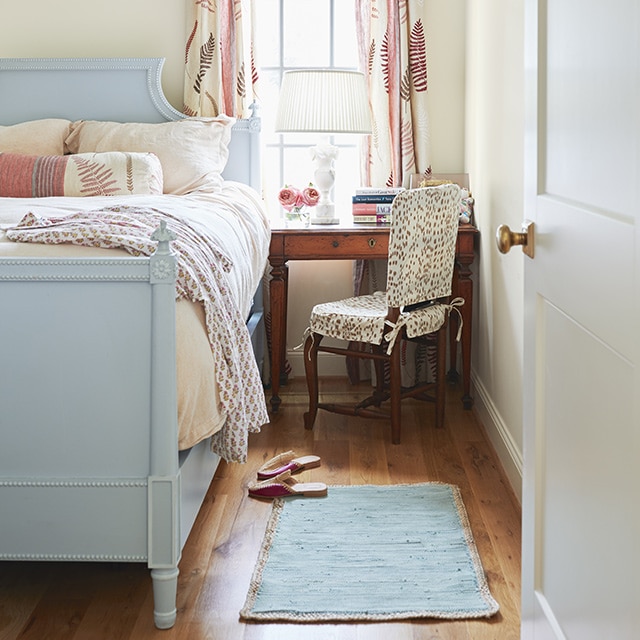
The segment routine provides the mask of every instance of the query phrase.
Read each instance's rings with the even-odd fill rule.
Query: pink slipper
[[[248,487],[248,493],[250,497],[261,499],[271,499],[294,496],[321,497],[327,495],[327,485],[319,482],[304,483],[300,483],[291,477],[291,471],[286,471],[276,477],[260,482],[250,483]]]
[[[289,470],[291,474],[295,474],[307,469],[317,467],[321,465],[320,457],[312,455],[297,457],[293,451],[288,451],[274,457],[261,466],[257,473],[258,480],[265,480],[275,477]]]

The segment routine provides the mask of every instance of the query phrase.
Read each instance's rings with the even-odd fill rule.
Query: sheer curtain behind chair
[[[409,186],[410,174],[430,172],[429,120],[427,106],[428,74],[427,46],[424,28],[426,9],[424,0],[356,0],[356,13],[360,67],[367,77],[374,133],[368,137],[363,147],[361,167],[362,184],[376,187]],[[354,295],[386,289],[386,261],[357,261],[354,267]],[[413,381],[426,375],[416,363],[424,362],[423,354],[414,354],[410,347],[403,350],[403,374]],[[347,365],[349,376],[355,383],[360,377],[359,362],[351,360]]]
[[[258,77],[254,56],[254,0],[187,0],[187,22],[189,30],[185,51],[184,113],[191,116],[216,116],[222,113],[239,118],[251,117],[250,105],[254,102]]]

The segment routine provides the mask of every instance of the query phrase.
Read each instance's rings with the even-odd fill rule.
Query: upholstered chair
[[[312,429],[319,409],[341,414],[390,419],[392,443],[399,444],[401,436],[401,400],[410,397],[431,401],[435,403],[435,425],[440,428],[444,423],[446,330],[450,313],[463,303],[462,298],[450,301],[460,205],[460,190],[457,185],[446,184],[438,186],[411,189],[401,193],[394,199],[391,218],[386,291],[316,305],[312,311],[304,345],[305,370],[309,396],[309,410],[304,416],[305,428]],[[374,361],[376,380],[372,395],[354,405],[319,403],[317,356],[320,351]],[[435,379],[406,388],[401,387],[401,340],[424,341],[429,337],[435,340]],[[346,346],[322,346],[324,336],[347,342]],[[388,400],[390,405],[388,411],[382,405]]]

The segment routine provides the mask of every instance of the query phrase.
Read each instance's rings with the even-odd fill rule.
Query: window
[[[261,108],[264,148],[264,193],[270,215],[276,218],[280,213],[276,195],[283,185],[291,184],[301,188],[313,181],[313,165],[309,148],[321,141],[321,134],[278,134],[273,131],[281,78],[285,71],[298,68],[335,68],[357,69],[357,43],[354,0],[256,0],[256,43],[261,82],[259,101]],[[340,148],[336,164],[336,180],[333,197],[336,207],[336,216],[350,215],[351,194],[359,182],[359,136],[341,135],[331,137],[331,142]]]

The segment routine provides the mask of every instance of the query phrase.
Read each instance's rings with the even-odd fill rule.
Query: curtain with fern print
[[[426,13],[425,0],[356,0],[360,63],[368,81],[374,133],[368,138],[366,152],[363,156],[362,178],[365,184],[373,186],[408,186],[411,173],[426,173],[430,168],[429,121],[427,107],[428,71],[425,26]]]
[[[243,118],[251,116],[250,106],[254,101],[258,76],[254,56],[253,36],[254,32],[254,19],[253,0],[187,0],[187,22],[189,30],[185,50],[185,75],[183,112],[190,116],[216,116],[223,113],[233,117]]]
[[[426,0],[356,0],[356,18],[360,67],[367,79],[372,117],[373,134],[364,140],[361,167],[361,181],[363,185],[379,187],[409,186],[411,175],[417,173],[430,173],[429,121],[427,108],[428,72],[427,46],[425,34]],[[425,347],[403,341],[401,355],[402,361],[403,387],[422,382],[433,376],[433,357],[425,357]],[[386,289],[386,260],[360,261],[354,262],[354,295]],[[370,374],[357,359],[347,359],[347,370],[353,383]],[[433,353],[431,345],[426,351]]]

